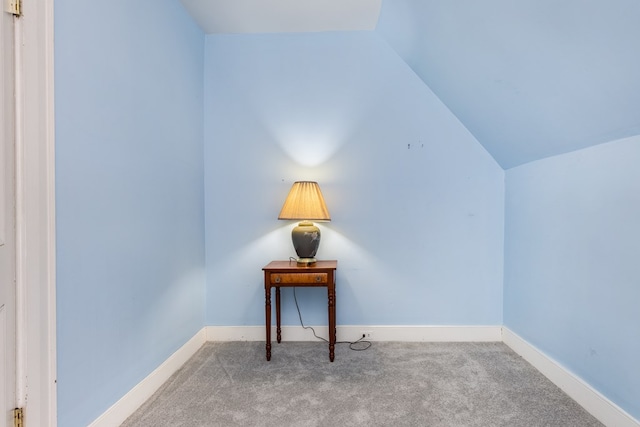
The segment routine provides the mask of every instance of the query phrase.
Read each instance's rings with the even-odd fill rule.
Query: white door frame
[[[53,0],[22,0],[22,15],[18,20],[16,34],[20,38],[17,69],[17,105],[18,123],[16,147],[16,255],[17,317],[18,341],[17,345],[18,395],[18,405],[25,408],[25,419],[30,426],[55,427],[57,423],[56,400],[55,230],[54,85]]]
[[[2,141],[0,145],[0,286],[0,362],[0,426],[7,427],[13,424],[13,416],[11,412],[16,406],[16,335],[15,254],[15,113],[15,61],[14,48],[15,18],[0,8],[0,34],[2,54],[0,65],[0,88],[2,105],[0,109],[0,137]]]

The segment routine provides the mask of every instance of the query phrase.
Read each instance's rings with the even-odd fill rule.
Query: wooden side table
[[[328,317],[329,355],[330,361],[334,362],[336,337],[335,290],[335,272],[337,268],[337,260],[318,261],[312,266],[298,266],[295,261],[273,261],[263,268],[264,273],[265,295],[266,341],[266,358],[268,362],[271,358],[271,289],[275,287],[277,335],[277,342],[281,343],[280,287],[326,287],[328,298]]]

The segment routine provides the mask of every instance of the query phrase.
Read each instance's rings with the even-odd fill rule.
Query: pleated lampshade
[[[299,181],[294,183],[286,199],[279,215],[277,219],[284,220],[298,220],[321,221],[330,221],[331,219],[318,183],[310,181]]]

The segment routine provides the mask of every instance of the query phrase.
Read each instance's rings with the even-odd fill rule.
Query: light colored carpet
[[[322,342],[294,342],[272,343],[272,361],[266,362],[263,342],[206,343],[183,368],[171,377],[157,393],[122,425],[127,427],[196,426],[318,426],[483,426],[533,427],[538,426],[578,427],[601,426],[599,422],[503,343],[413,343],[375,342],[367,351],[353,351],[345,344],[337,344],[335,363],[329,363],[327,345]]]

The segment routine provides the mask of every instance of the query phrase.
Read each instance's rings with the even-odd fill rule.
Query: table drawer
[[[270,284],[325,284],[328,282],[328,273],[319,273],[272,273],[270,276]]]

